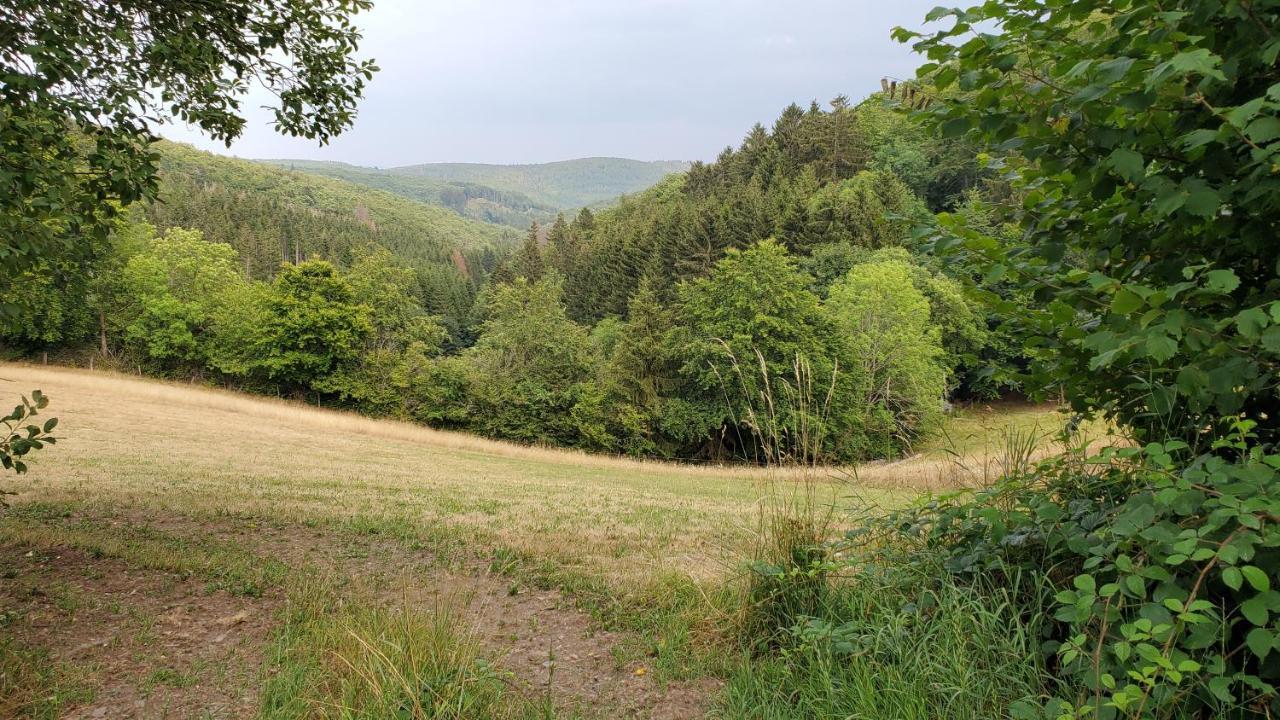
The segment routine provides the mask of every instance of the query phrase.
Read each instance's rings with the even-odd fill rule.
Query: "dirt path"
[[[14,567],[14,579],[0,581],[0,597],[24,619],[8,629],[26,643],[47,649],[54,658],[79,668],[93,668],[86,680],[98,688],[92,701],[74,706],[67,718],[253,717],[256,712],[263,659],[282,599],[277,588],[257,598],[235,597],[223,591],[209,592],[203,581],[129,568],[117,560],[97,559],[64,547],[0,547],[0,567]],[[621,633],[604,631],[559,592],[522,588],[476,559],[446,568],[427,551],[411,550],[388,538],[289,525],[267,526],[233,520],[209,522],[182,517],[155,518],[137,514],[111,519],[116,524],[178,538],[212,539],[295,568],[307,567],[342,578],[359,578],[382,603],[457,604],[486,648],[526,695],[552,698],[558,708],[590,718],[644,718],[666,720],[703,717],[715,683],[658,683],[643,663],[620,663],[615,652],[629,638]]]

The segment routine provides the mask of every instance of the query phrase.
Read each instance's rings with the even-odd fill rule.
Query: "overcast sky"
[[[895,24],[919,29],[924,15],[939,0],[644,0],[375,0],[375,8],[357,19],[364,32],[361,56],[375,58],[380,68],[360,106],[355,126],[326,147],[276,135],[268,125],[269,113],[258,108],[270,98],[252,94],[245,103],[250,125],[230,150],[181,125],[163,128],[162,135],[217,152],[255,158],[306,158],[385,166],[445,161],[507,163],[541,162],[587,156],[612,156],[642,159],[712,159],[725,145],[737,144],[756,121],[768,125],[789,102],[826,101],[843,92],[856,101],[878,88],[881,76],[908,77],[920,60],[888,36]]]

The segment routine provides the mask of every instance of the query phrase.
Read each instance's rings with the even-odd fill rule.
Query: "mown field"
[[[73,717],[694,717],[718,713],[718,678],[734,657],[717,639],[716,600],[751,553],[761,503],[800,486],[800,472],[748,468],[676,466],[517,446],[262,398],[112,374],[19,365],[0,365],[0,398],[39,388],[49,395],[61,442],[35,457],[30,474],[3,479],[12,508],[0,519],[0,698],[0,716]],[[807,486],[839,512],[902,505],[923,493],[994,477],[1010,444],[1053,433],[1063,419],[1043,406],[1002,405],[963,409],[932,444],[907,461],[809,473]]]

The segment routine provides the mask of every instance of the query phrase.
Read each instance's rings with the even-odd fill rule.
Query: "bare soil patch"
[[[94,701],[67,715],[74,718],[119,717],[249,717],[255,712],[265,646],[276,622],[275,611],[283,600],[278,588],[257,599],[207,592],[203,581],[127,568],[115,560],[91,558],[71,549],[0,548],[0,567],[17,567],[17,580],[6,582],[2,597],[23,604],[24,623],[11,628],[24,642],[48,648],[61,660],[100,667],[93,675],[100,685]],[[522,587],[478,557],[445,565],[428,550],[413,550],[388,537],[288,524],[265,524],[231,518],[208,520],[128,511],[105,522],[143,528],[175,537],[211,539],[296,568],[309,568],[342,581],[353,580],[372,592],[375,602],[457,606],[513,685],[531,697],[550,696],[558,708],[593,718],[644,718],[666,720],[703,717],[717,686],[716,681],[662,683],[643,662],[622,662],[616,649],[629,639],[625,633],[605,631],[561,592]],[[47,592],[31,593],[27,588],[63,584],[83,598],[70,623]],[[151,635],[139,631],[151,617]]]
[[[447,568],[428,550],[411,550],[396,541],[375,535],[340,533],[297,525],[267,525],[198,522],[195,531],[240,544],[257,555],[278,559],[295,568],[307,564],[338,577],[357,577],[376,586],[380,599],[388,603],[405,602],[425,604],[448,603],[460,605],[479,638],[524,692],[531,695],[550,694],[558,707],[581,712],[588,717],[675,720],[703,717],[718,684],[710,679],[699,683],[659,683],[644,664],[620,664],[613,651],[627,640],[626,634],[603,630],[560,591],[527,588],[490,569],[489,562],[473,558]],[[193,531],[185,519],[169,517],[159,527],[178,534]]]
[[[66,709],[65,718],[184,718],[188,717],[241,718],[255,715],[261,665],[279,598],[269,594],[256,598],[237,597],[220,590],[210,592],[204,581],[151,571],[138,571],[113,559],[91,557],[74,549],[0,546],[0,566],[7,576],[0,583],[0,602],[13,618],[7,630],[25,644],[46,650],[54,661],[71,665],[84,672],[93,700]]]

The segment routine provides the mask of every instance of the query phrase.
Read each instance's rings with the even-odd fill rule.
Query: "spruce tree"
[[[545,266],[542,256],[539,241],[540,228],[535,220],[531,225],[524,242],[511,261],[511,272],[514,277],[522,277],[534,284],[541,279],[545,271]]]
[[[559,213],[549,231],[547,244],[548,264],[559,271],[564,276],[570,275],[577,259],[577,243],[566,222],[563,213]]]

